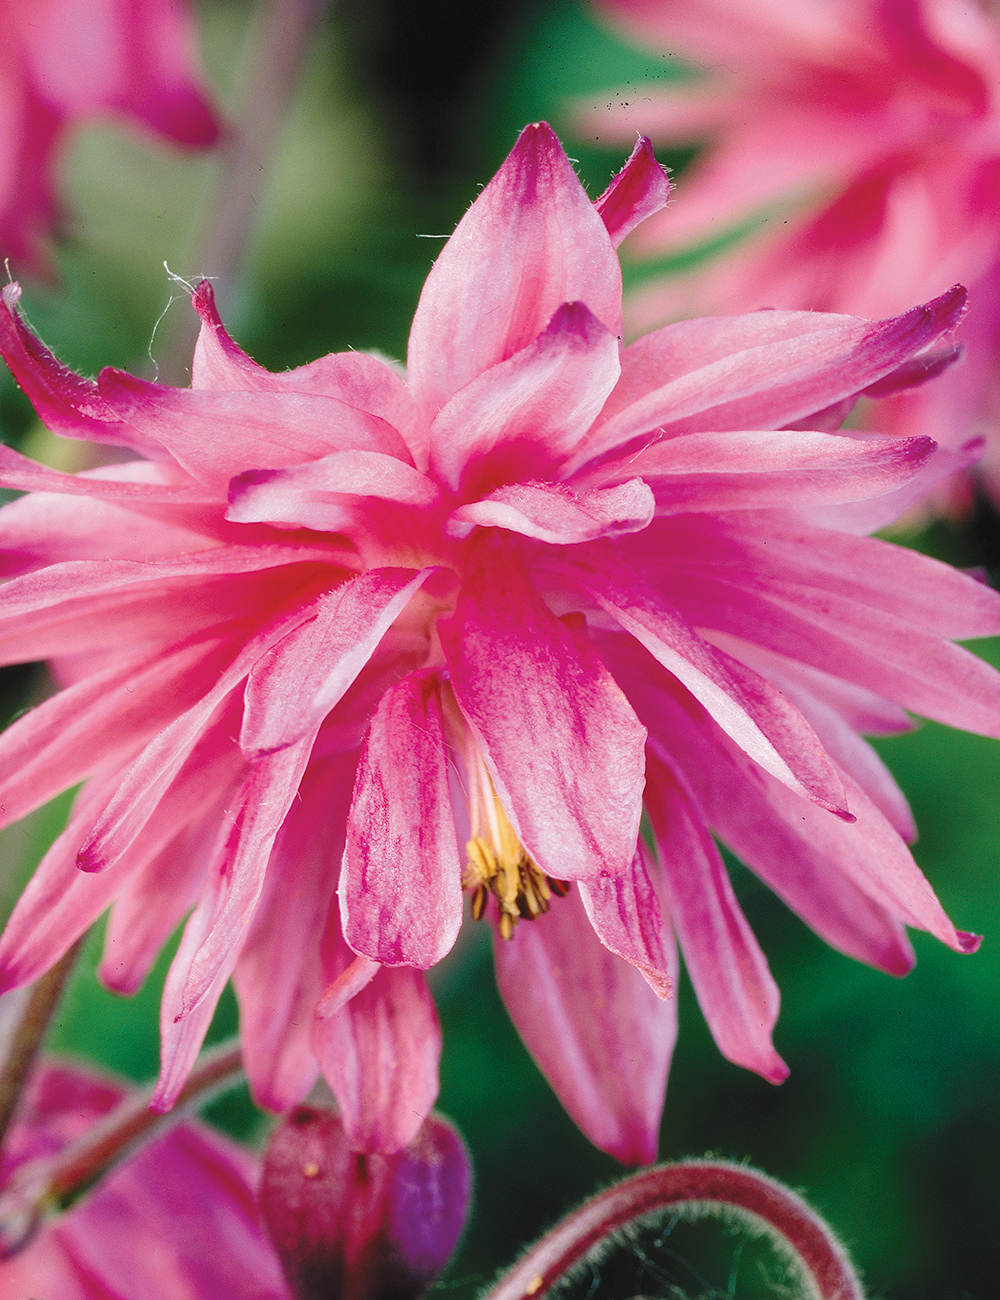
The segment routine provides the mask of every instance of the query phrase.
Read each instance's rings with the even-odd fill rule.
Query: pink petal
[[[207,812],[189,822],[153,855],[132,853],[128,860],[133,873],[119,891],[107,924],[103,954],[98,975],[104,985],[116,992],[129,995],[137,991],[175,930],[197,901],[212,845],[214,827],[224,811],[224,800],[218,799],[211,804]],[[144,840],[147,846],[151,839],[148,826]]]
[[[203,322],[192,363],[192,388],[223,391],[295,392],[335,398],[357,409],[378,417],[405,434],[415,415],[412,400],[403,381],[387,363],[376,356],[354,351],[327,355],[300,367],[273,373],[253,361],[229,336],[217,312],[212,287],[208,281],[201,281],[191,299]]]
[[[462,868],[452,811],[438,674],[412,674],[384,694],[373,720],[358,767],[338,896],[345,940],[355,952],[389,966],[410,965],[427,970],[452,948],[462,922]]]
[[[332,1019],[313,1021],[313,1050],[336,1097],[350,1142],[356,1150],[392,1153],[410,1144],[437,1098],[441,1033],[436,1011],[422,972],[409,967],[384,968]]]
[[[227,519],[242,523],[262,521],[283,526],[293,525],[334,533],[342,528],[345,512],[359,504],[358,498],[372,497],[408,505],[425,506],[434,504],[441,494],[434,482],[403,461],[392,456],[370,451],[339,451],[290,468],[273,470],[248,470],[231,480]]]
[[[593,878],[578,882],[580,897],[595,932],[604,946],[636,967],[659,998],[672,997],[674,990],[663,945],[663,921],[658,897],[649,875],[646,846],[640,837],[630,870],[614,878]]]
[[[368,450],[407,460],[410,455],[400,435],[385,421],[331,397],[291,392],[222,392],[171,388],[142,380],[108,368],[99,377],[100,393],[125,427],[162,449],[168,452],[192,477],[214,488],[224,488],[230,479],[248,467],[277,468],[301,463],[337,450]]]
[[[106,908],[133,868],[132,862],[122,862],[99,877],[85,874],[76,869],[76,856],[79,844],[109,792],[108,773],[103,773],[88,785],[78,798],[67,827],[49,849],[20,896],[0,940],[0,992],[31,983],[51,967]]]
[[[671,574],[669,597],[693,623],[740,636],[752,627],[755,640],[767,648],[873,690],[923,716],[984,735],[1000,735],[1000,678],[991,666],[951,642],[924,632],[884,611],[873,616],[871,609],[829,592],[789,583],[781,590],[776,583],[761,581],[753,589],[725,580],[720,572],[692,564],[685,573]]]
[[[161,1067],[150,1109],[163,1114],[173,1108],[199,1053],[217,1005],[237,959],[239,948],[234,948],[229,951],[214,980],[197,1006],[185,1017],[177,1012],[185,975],[183,964],[176,957],[167,976],[161,1006],[160,1028],[161,1038]]]
[[[449,517],[446,527],[451,536],[464,538],[476,527],[497,527],[556,545],[572,544],[644,529],[653,517],[655,503],[652,491],[640,478],[633,478],[614,487],[575,491],[559,484],[521,483],[498,488],[482,500],[457,508]]]
[[[0,765],[9,776],[0,785],[0,824],[9,824],[94,772],[98,767],[122,761],[139,750],[154,734],[203,695],[232,656],[232,648],[201,639],[143,661],[117,664],[74,684],[16,720],[0,737]]]
[[[684,527],[686,555],[710,557],[719,568],[735,564],[758,576],[767,587],[781,582],[825,590],[911,624],[928,633],[960,640],[1000,634],[1000,594],[978,579],[913,550],[872,538],[866,538],[769,519],[765,533],[738,520],[691,522]]]
[[[245,1066],[256,1103],[279,1113],[300,1102],[314,1084],[318,1068],[310,1040],[314,1007],[324,988],[318,941],[303,942],[303,936],[322,936],[332,908],[335,914],[336,865],[342,855],[356,756],[350,753],[324,763],[312,761],[300,787],[300,797],[293,804],[275,842],[261,899],[232,977],[239,1001],[241,1040]]]
[[[529,345],[545,328],[562,303],[582,302],[616,337],[620,332],[620,269],[607,231],[550,127],[543,123],[525,128],[511,154],[468,211],[436,261],[424,287],[410,334],[408,376],[413,395],[431,419],[453,394],[493,366]]]
[[[31,460],[10,447],[0,444],[0,485],[18,490],[56,492],[100,498],[125,505],[152,502],[182,505],[215,503],[219,498],[196,485],[133,481],[111,478],[95,477],[92,473],[72,474],[59,472]]]
[[[481,548],[481,567],[468,575],[452,619],[437,624],[459,704],[480,746],[498,794],[521,842],[545,873],[560,879],[619,874],[630,866],[636,842],[643,780],[643,729],[587,641],[574,635],[540,600],[511,547],[487,542]]]
[[[644,137],[638,140],[625,166],[612,180],[608,188],[593,204],[605,223],[615,248],[642,220],[666,207],[670,193],[670,183],[665,169],[656,161],[650,141]]]
[[[96,382],[82,378],[58,361],[25,326],[14,309],[20,295],[20,286],[10,283],[0,291],[0,351],[16,380],[48,429],[60,435],[125,446],[142,455],[163,459],[163,453],[155,436],[146,436],[123,424],[101,395]]]
[[[618,341],[581,301],[560,305],[543,331],[513,355],[500,361],[459,389],[436,415],[429,431],[431,471],[456,490],[475,491],[480,485],[548,475],[576,447],[600,411],[620,375]]]
[[[838,705],[851,688],[824,674],[726,635],[717,633],[709,635],[712,642],[749,665],[777,687],[807,719],[833,761],[857,782],[905,841],[912,842],[917,838],[917,830],[907,801],[879,756],[858,734],[856,709],[846,718]],[[904,725],[896,730],[908,729],[911,725],[904,714]]]
[[[168,0],[145,0],[140,4],[117,0],[81,10],[73,0],[49,0],[47,4],[26,6],[26,18],[32,28],[27,53],[33,75],[44,88],[46,98],[64,112],[82,116],[105,112],[137,118],[152,130],[186,146],[199,147],[214,145],[219,135],[219,124],[199,83],[194,23],[186,8]]]
[[[654,828],[663,871],[662,882],[664,901],[675,928],[697,998],[721,1053],[729,1060],[757,1072],[774,1084],[783,1081],[789,1071],[771,1044],[771,1035],[779,1010],[779,994],[765,959],[734,896],[724,864],[675,773],[650,755],[647,761],[646,803]]]
[[[650,744],[683,770],[704,809],[707,822],[731,848],[832,946],[891,973],[902,974],[912,966],[913,955],[899,921],[912,910],[906,902],[902,914],[896,906],[878,901],[882,886],[873,882],[885,860],[888,875],[899,879],[904,897],[920,897],[926,886],[902,841],[883,819],[869,817],[870,803],[858,792],[858,822],[852,825],[829,816],[753,765],[712,721],[706,712],[632,641],[616,636],[602,638],[601,649],[650,728]]]
[[[494,960],[498,986],[508,1011],[524,1043],[575,1123],[596,1146],[628,1165],[655,1161],[668,1070],[676,1035],[676,1001],[659,999],[634,967],[613,954],[596,939],[583,906],[573,891],[536,921],[518,925],[511,940],[494,939]],[[668,960],[676,971],[676,958],[672,952]]]
[[[297,796],[316,736],[313,732],[291,747],[257,761],[249,769],[230,806],[231,825],[221,824],[219,858],[209,869],[210,883],[190,921],[175,960],[179,971],[186,971],[179,997],[178,1016],[188,1016],[215,983],[222,968],[231,971],[230,951],[239,951],[261,894],[275,838]]]
[[[654,489],[658,514],[696,512],[703,513],[859,500],[881,495],[909,482],[933,454],[936,444],[925,438],[863,440],[853,436],[826,433],[773,431],[759,432],[694,433],[660,441],[618,461],[606,461],[592,471],[577,476],[571,484],[590,487],[640,476]]]
[[[433,570],[371,569],[335,588],[312,607],[315,616],[291,630],[251,670],[245,693],[245,706],[240,745],[251,760],[295,742],[322,720],[337,704],[371,656],[382,637],[405,608],[413,594]]]
[[[259,546],[222,547],[163,560],[141,561],[117,560],[69,561],[12,579],[0,589],[0,630],[3,636],[3,663],[17,663],[110,646],[186,638],[202,627],[218,625],[286,601],[290,590],[310,591],[339,577],[335,555],[320,548]],[[263,602],[261,584],[269,592]],[[265,572],[284,568],[282,575]],[[182,605],[175,597],[183,591]]]
[[[704,705],[714,719],[755,761],[794,790],[840,816],[848,815],[843,786],[811,727],[782,694],[749,669],[710,646],[636,574],[631,574],[613,557],[605,555],[587,570],[577,570],[571,575],[580,587],[632,635]]]
[[[654,430],[661,439],[683,433],[786,427],[853,395],[904,365],[910,357],[954,327],[964,305],[965,291],[956,289],[897,318],[877,322],[825,313],[762,311],[747,315],[680,322],[645,336],[623,353],[623,377],[587,444],[578,455],[576,465]]]

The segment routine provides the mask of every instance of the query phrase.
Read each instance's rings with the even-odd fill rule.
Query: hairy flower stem
[[[165,1114],[150,1110],[153,1086],[130,1095],[84,1134],[55,1155],[20,1166],[0,1196],[0,1258],[7,1257],[26,1245],[47,1211],[64,1208],[142,1142],[146,1142],[180,1120],[194,1103],[202,1105],[214,1094],[235,1083],[242,1070],[241,1052],[236,1040],[229,1040],[203,1053],[192,1070],[174,1108]]]
[[[742,1166],[720,1161],[693,1161],[654,1167],[603,1191],[561,1221],[520,1259],[482,1300],[537,1300],[593,1249],[621,1227],[652,1213],[695,1203],[740,1212],[762,1227],[795,1257],[816,1300],[864,1300],[864,1294],[848,1258],[830,1230],[802,1199],[767,1176]]]
[[[30,988],[15,991],[6,996],[13,999],[15,1010],[1,1033],[3,1040],[0,1050],[2,1061],[0,1068],[0,1145],[5,1136],[28,1074],[45,1038],[52,1018],[85,940],[85,934]]]
[[[249,88],[236,123],[222,141],[219,182],[202,220],[202,234],[195,245],[190,261],[198,275],[212,279],[219,304],[225,306],[240,270],[260,208],[280,128],[305,58],[309,41],[326,0],[261,0],[252,27],[240,82]],[[159,365],[159,379],[166,383],[185,384],[190,378],[190,362],[197,330],[197,320],[189,312],[172,318],[164,358]]]

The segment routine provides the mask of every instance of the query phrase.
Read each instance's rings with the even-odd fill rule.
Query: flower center
[[[510,940],[519,919],[534,920],[546,912],[553,897],[566,897],[571,885],[545,875],[520,843],[495,792],[491,780],[480,760],[477,766],[477,789],[471,792],[472,835],[466,846],[468,861],[462,877],[462,887],[471,891],[471,911],[473,919],[478,920],[483,917],[490,892],[496,898],[499,909],[499,929],[502,938]]]

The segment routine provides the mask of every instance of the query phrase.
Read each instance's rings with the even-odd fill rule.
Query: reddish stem
[[[19,1167],[0,1195],[0,1260],[23,1248],[38,1229],[47,1210],[63,1208],[141,1144],[150,1140],[185,1117],[192,1106],[205,1104],[214,1094],[235,1084],[243,1070],[240,1048],[234,1039],[203,1052],[193,1067],[173,1109],[165,1114],[149,1109],[155,1089],[151,1086],[129,1095],[87,1131],[51,1157],[43,1157]]]
[[[656,1211],[688,1203],[703,1203],[733,1208],[753,1217],[790,1248],[821,1300],[864,1300],[864,1293],[847,1256],[827,1226],[800,1197],[764,1175],[742,1166],[719,1161],[693,1161],[659,1166],[640,1173],[598,1194],[560,1222],[523,1256],[482,1300],[538,1300],[597,1244],[628,1223]]]

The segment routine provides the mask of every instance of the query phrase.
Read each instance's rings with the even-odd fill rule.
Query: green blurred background
[[[1000,1158],[1000,915],[995,860],[1000,838],[1000,745],[929,725],[878,746],[913,804],[922,835],[915,854],[957,925],[987,935],[979,955],[961,958],[917,934],[918,968],[903,982],[877,974],[826,949],[739,865],[732,865],[738,892],[784,994],[775,1042],[793,1073],[776,1089],[719,1058],[687,984],[680,988],[681,1031],[661,1133],[661,1157],[714,1154],[747,1159],[804,1192],[842,1235],[876,1294],[890,1300],[988,1300],[1000,1293],[1000,1233],[996,1228]],[[568,134],[572,97],[612,87],[637,89],[672,66],[623,48],[569,0],[502,0],[479,8],[455,0],[343,3],[324,19],[282,134],[272,174],[261,183],[252,248],[225,312],[233,333],[259,361],[279,369],[349,345],[403,357],[409,322],[424,277],[443,240],[529,120],[545,117],[559,129],[595,197],[623,159],[576,144]],[[25,289],[28,318],[64,360],[88,373],[110,363],[150,375],[182,300],[152,334],[173,290],[162,264],[188,279],[213,270],[193,262],[217,167],[101,125],[81,132],[65,160],[66,218],[58,287]],[[496,996],[485,933],[469,930],[458,951],[433,974],[445,1035],[440,1108],[460,1124],[476,1160],[476,1208],[463,1248],[439,1289],[469,1298],[525,1243],[619,1170],[576,1132],[523,1050]],[[773,1261],[721,1229],[666,1225],[583,1277],[573,1294],[598,1300],[636,1295],[754,1297],[772,1294]],[[167,957],[135,999],[122,1000],[101,990],[92,975],[98,935],[60,1013],[52,1045],[144,1081],[157,1071],[157,1003]],[[241,0],[213,0],[198,7],[209,78],[233,112],[250,7]],[[62,823],[65,799],[0,835],[5,907]],[[960,528],[941,525],[910,542],[959,563],[997,566],[997,520],[983,507]],[[41,431],[6,374],[0,387],[2,437],[50,460],[63,454]],[[210,1117],[246,1140],[259,1141],[267,1127],[242,1091],[213,1106]],[[31,698],[33,670],[13,668],[3,674],[3,706],[9,718]],[[235,1030],[235,1001],[225,998],[212,1037]],[[1000,647],[977,650],[1000,662]]]

